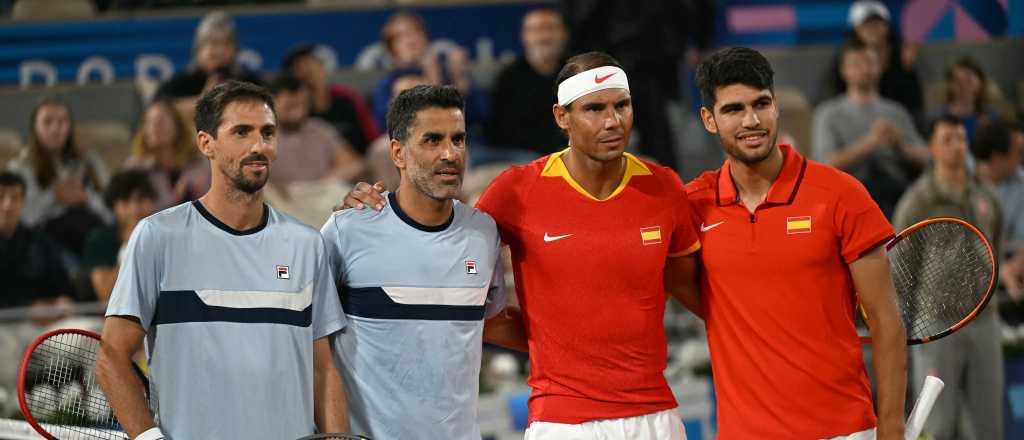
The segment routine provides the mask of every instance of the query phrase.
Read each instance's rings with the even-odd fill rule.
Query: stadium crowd
[[[549,112],[556,75],[568,56],[597,48],[616,56],[630,75],[639,139],[630,148],[644,158],[679,170],[681,160],[666,106],[683,99],[682,73],[666,64],[688,71],[716,48],[709,25],[714,9],[703,1],[686,2],[690,10],[662,1],[645,11],[632,10],[631,2],[616,2],[634,22],[601,23],[580,2],[564,1],[561,7],[541,7],[528,12],[521,21],[522,56],[501,69],[492,85],[484,88],[470,76],[471,60],[465,48],[433,45],[427,23],[413,11],[396,11],[379,31],[384,53],[371,68],[387,72],[367,95],[350,84],[335,84],[313,45],[299,45],[289,52],[279,72],[250,72],[238,66],[239,38],[231,15],[218,10],[205,15],[195,32],[192,66],[159,86],[147,100],[126,156],[111,160],[75,141],[75,117],[66,101],[57,95],[45,97],[25,119],[30,135],[16,157],[0,165],[0,263],[6,277],[0,285],[0,308],[54,308],[76,303],[105,303],[110,297],[129,236],[142,219],[158,211],[200,198],[211,186],[210,164],[195,146],[194,107],[200,94],[230,79],[265,85],[273,95],[279,132],[278,156],[265,195],[272,206],[318,229],[357,181],[384,182],[385,188],[398,188],[398,172],[391,160],[385,118],[392,97],[419,84],[452,85],[464,96],[471,154],[462,200],[474,203],[494,177],[508,167],[563,150],[567,140]],[[885,5],[861,0],[850,7],[848,40],[836,50],[828,96],[814,108],[809,145],[793,145],[809,158],[849,173],[863,184],[897,231],[929,216],[957,216],[978,225],[999,255],[999,290],[984,316],[966,331],[911,352],[915,378],[939,369],[965,375],[964,383],[950,386],[974,422],[957,426],[958,404],[950,396],[937,410],[949,426],[936,427],[937,438],[952,438],[957,429],[975,429],[974,438],[999,438],[1003,423],[1003,364],[999,305],[1024,301],[1024,125],[1017,119],[1024,109],[993,105],[995,85],[986,75],[986,67],[970,57],[950,59],[944,78],[920,78],[915,69],[917,51],[901,40]],[[944,101],[937,109],[925,106],[925,83],[944,80]],[[2,353],[0,363],[12,364],[19,353]],[[58,316],[34,321],[42,329]],[[780,141],[794,139],[782,125]],[[646,54],[646,46],[668,49]]]

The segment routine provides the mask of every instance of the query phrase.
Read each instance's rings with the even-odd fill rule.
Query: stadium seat
[[[93,17],[96,13],[96,8],[91,0],[17,0],[12,9],[12,20],[57,20],[80,19]]]
[[[17,131],[0,129],[0,169],[4,169],[7,162],[16,156],[23,145],[20,134]]]

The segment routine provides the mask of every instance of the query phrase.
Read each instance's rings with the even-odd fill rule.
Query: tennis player
[[[905,334],[899,316],[884,243],[893,236],[893,229],[863,186],[854,178],[838,170],[803,158],[792,146],[776,144],[778,108],[774,96],[772,67],[760,53],[746,48],[730,48],[710,56],[698,67],[697,76],[703,102],[701,117],[708,132],[717,135],[728,159],[719,170],[707,172],[686,186],[700,223],[702,249],[700,313],[705,317],[718,407],[718,435],[721,440],[760,438],[785,439],[903,439],[906,374]],[[873,343],[873,367],[878,382],[877,419],[854,320],[854,308],[858,300],[864,308]]]
[[[261,86],[231,81],[213,88],[199,99],[196,110],[197,145],[212,164],[212,186],[200,200],[167,209],[141,221],[130,238],[107,311],[97,369],[99,381],[126,433],[136,439],[294,439],[320,431],[347,431],[343,386],[331,359],[328,337],[345,326],[345,319],[334,291],[326,248],[319,232],[263,204],[262,192],[276,154],[276,125],[272,97]],[[132,371],[131,358],[145,339],[149,362],[151,411],[142,384]]]
[[[571,147],[523,166],[513,167],[497,178],[482,196],[477,207],[495,219],[503,242],[511,247],[519,301],[527,333],[531,365],[528,440],[685,439],[684,427],[675,409],[677,404],[663,375],[667,356],[663,323],[666,292],[681,296],[688,283],[676,274],[694,274],[699,243],[683,184],[674,172],[625,153],[634,120],[627,76],[615,59],[603,53],[593,52],[571,57],[556,78],[557,102],[552,108],[556,123],[567,133]],[[368,184],[361,184],[345,199],[345,207],[380,206],[387,204]]]
[[[349,414],[354,431],[378,439],[480,439],[477,412],[482,344],[485,318],[496,318],[507,302],[498,265],[500,241],[493,218],[454,199],[460,192],[467,155],[467,142],[463,100],[456,88],[422,85],[402,92],[392,102],[387,116],[391,158],[401,175],[399,190],[383,194],[389,200],[383,211],[347,210],[334,214],[322,228],[349,326],[333,338],[333,352],[347,388]]]

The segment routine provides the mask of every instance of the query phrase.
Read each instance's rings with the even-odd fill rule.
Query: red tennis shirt
[[[848,265],[893,236],[893,229],[861,183],[837,169],[804,159],[791,146],[781,145],[785,164],[762,205],[752,215],[741,202],[731,176],[729,160],[719,170],[707,172],[687,185],[688,194],[702,227],[702,297],[718,406],[718,435],[721,440],[762,438],[781,439],[819,439],[858,432],[876,426],[871,393],[854,321],[855,293]]]
[[[494,180],[477,205],[495,219],[504,242],[510,246],[519,300],[525,320],[530,352],[531,370],[528,382],[533,389],[529,404],[530,421],[576,424],[592,420],[637,416],[673,408],[677,405],[662,373],[666,365],[666,343],[663,324],[666,295],[662,284],[666,258],[690,254],[701,248],[683,183],[672,170],[645,162],[626,153],[626,170],[618,188],[603,201],[590,196],[569,174],[561,158],[566,149],[523,166],[512,167]]]

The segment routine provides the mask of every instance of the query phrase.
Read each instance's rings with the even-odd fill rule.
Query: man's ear
[[[558,104],[554,104],[552,107],[552,111],[556,124],[564,131],[568,131],[569,125],[569,111],[564,107]]]
[[[213,159],[215,155],[214,149],[212,144],[216,140],[213,136],[208,133],[204,131],[198,131],[196,139],[196,144],[201,153],[209,159]]]
[[[706,107],[701,107],[700,112],[701,119],[706,130],[713,134],[717,134],[718,130],[717,123],[711,110]]]
[[[404,154],[404,146],[399,140],[395,139],[390,139],[390,157],[395,166],[400,170],[405,169],[406,165]]]

